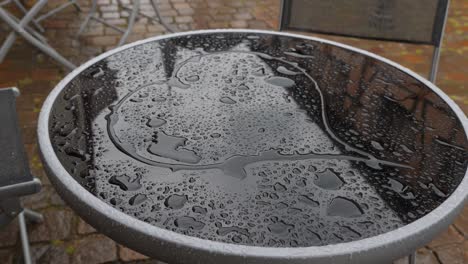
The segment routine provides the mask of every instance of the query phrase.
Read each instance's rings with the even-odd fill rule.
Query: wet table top
[[[429,87],[405,71],[373,57],[337,46],[308,39],[260,33],[223,32],[179,36],[145,42],[114,53],[82,71],[68,83],[54,103],[49,124],[50,137],[57,156],[66,170],[92,194],[124,213],[156,226],[191,236],[229,243],[275,247],[291,247],[333,244],[361,239],[390,231],[419,219],[441,204],[455,189],[464,176],[467,168],[467,139],[461,123],[449,105]]]

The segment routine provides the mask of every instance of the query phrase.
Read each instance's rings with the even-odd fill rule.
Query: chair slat
[[[432,1],[422,0],[401,0],[397,1],[381,0],[306,0],[283,0],[281,13],[280,30],[304,31],[344,36],[411,43],[428,44],[436,46],[440,45],[449,0],[436,0]]]
[[[16,112],[16,102],[17,90],[14,88],[9,88],[5,89],[0,89],[0,169],[0,187],[26,182],[32,181],[33,179],[29,169],[28,160],[23,145]]]

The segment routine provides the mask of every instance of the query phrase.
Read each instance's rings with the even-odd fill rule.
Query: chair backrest
[[[0,89],[0,125],[1,123],[0,136],[0,187],[3,187],[33,181],[33,177],[30,172],[27,157],[24,150],[16,112],[16,96],[20,94],[16,88],[9,88],[5,89]]]
[[[449,0],[283,0],[280,21],[280,30],[302,31],[371,39],[403,42],[425,44],[429,44],[437,47],[441,44]]]

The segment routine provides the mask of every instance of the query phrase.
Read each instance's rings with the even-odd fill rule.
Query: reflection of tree
[[[459,122],[446,104],[420,82],[402,72],[376,60],[329,45],[276,36],[267,36],[251,42],[251,54],[268,54],[277,58],[286,57],[290,63],[297,63],[311,78],[303,74],[295,76],[296,86],[288,91],[289,96],[306,112],[309,118],[323,129],[329,129],[337,137],[333,139],[343,154],[351,156],[357,153],[351,149],[359,149],[379,159],[411,165],[414,170],[385,165],[381,170],[371,168],[360,162],[352,162],[355,166],[388,204],[395,211],[406,221],[425,214],[443,201],[456,187],[465,173],[467,140]],[[94,135],[90,125],[98,112],[117,101],[116,73],[107,68],[105,61],[88,69],[69,84],[54,107],[52,122],[52,140],[61,161],[73,176],[83,184],[93,190],[93,182],[86,182],[93,177],[88,174],[88,168],[93,165],[92,139],[98,135]],[[176,74],[177,46],[193,49],[203,49],[206,53],[227,52],[246,38],[242,35],[226,39],[201,34],[186,38],[173,39],[161,42],[164,69],[167,79]],[[263,58],[274,69],[285,64],[285,60]],[[284,52],[292,50],[300,54],[309,54],[313,59],[285,56]],[[267,153],[269,158],[276,158],[275,153]],[[326,112],[326,120],[321,115],[322,109]],[[345,147],[340,141],[344,142],[353,148]],[[240,157],[235,165],[244,162]],[[310,79],[318,82],[316,87]],[[294,64],[289,64],[290,69],[294,68]],[[319,86],[324,100],[318,91]],[[361,159],[369,157],[364,155]]]
[[[163,61],[164,70],[165,74],[168,79],[172,76],[174,69],[176,61],[177,45],[171,40],[169,40],[161,46],[161,53]]]
[[[352,55],[333,48],[324,53],[317,53],[321,67],[326,68],[325,72],[336,72],[333,78],[317,75],[317,79],[321,86],[327,89],[327,109],[334,131],[343,139],[352,144],[372,153],[379,158],[393,160],[411,165],[416,170],[398,169],[387,167],[382,171],[370,171],[367,179],[388,203],[404,220],[409,221],[430,211],[441,202],[454,190],[463,177],[466,166],[466,154],[467,144],[464,132],[460,123],[446,103],[422,84],[410,76],[381,62],[358,55]],[[397,183],[389,184],[390,178],[407,187],[397,189]]]
[[[92,127],[93,121],[102,110],[108,107],[113,101],[117,99],[115,71],[108,69],[106,61],[104,60],[85,70],[67,85],[54,105],[51,116],[52,120],[51,125],[51,140],[57,154],[61,162],[71,175],[79,182],[89,190],[94,192],[95,188],[94,176],[89,173],[93,170],[95,153],[93,140],[98,136]]]

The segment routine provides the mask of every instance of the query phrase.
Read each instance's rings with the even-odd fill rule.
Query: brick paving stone
[[[117,38],[114,36],[98,36],[90,39],[91,44],[100,46],[115,45]]]
[[[249,28],[260,29],[268,29],[269,27],[266,23],[262,21],[258,21],[254,20],[255,21],[248,22]]]
[[[43,241],[60,240],[67,239],[71,235],[72,229],[73,218],[74,214],[68,210],[59,210],[54,208],[42,212],[44,217],[44,223],[34,226],[29,228],[30,237],[30,241],[34,242]]]
[[[50,194],[50,200],[49,204],[53,206],[66,206],[65,202],[63,200],[58,194],[57,192],[53,191]]]
[[[191,7],[189,3],[185,3],[181,2],[182,3],[174,3],[173,5],[174,9],[178,10],[181,9],[190,9]]]
[[[66,264],[70,263],[70,257],[67,252],[67,248],[62,241],[49,244],[39,244],[31,246],[31,254],[33,258],[37,264],[43,263],[52,264]]]
[[[464,262],[464,263],[468,263],[468,240],[465,240],[463,246],[464,258],[463,256]]]
[[[74,250],[71,255],[73,264],[95,264],[113,261],[117,260],[117,254],[116,243],[110,239],[103,235],[92,235],[84,238],[74,243]]]
[[[421,248],[416,251],[416,263],[421,264],[439,264],[439,262],[437,258],[433,252],[432,251],[425,248]]]
[[[78,234],[82,234],[80,235],[86,234],[95,233],[96,231],[93,227],[86,223],[83,219],[79,218],[78,223],[77,230]]]
[[[440,264],[440,263],[435,255],[432,251],[425,248],[421,248],[416,251],[416,263],[419,264]],[[395,264],[408,264],[408,258],[406,257],[398,260],[393,263]]]
[[[12,246],[15,245],[18,239],[19,233],[18,222],[14,220],[13,221],[8,224],[9,225],[3,226],[0,230],[0,248],[8,246]]]
[[[147,27],[147,31],[150,33],[157,33],[161,34],[165,29],[163,27],[159,25],[155,25],[149,24]]]
[[[24,207],[28,208],[33,210],[42,209],[49,206],[49,200],[50,196],[52,191],[53,193],[52,187],[48,186],[42,186],[42,188],[40,192],[35,194],[26,196],[21,199]]]
[[[209,27],[213,29],[227,28],[229,24],[228,22],[224,21],[216,21],[212,22],[208,22]]]
[[[447,246],[438,247],[435,251],[437,255],[439,260],[444,264],[464,264],[463,255],[464,255],[463,250],[463,244],[457,244],[455,245],[445,245]]]
[[[181,23],[189,23],[193,21],[193,18],[190,16],[179,16],[175,18],[176,23],[180,24]]]
[[[9,249],[0,249],[0,263],[5,264],[13,264],[14,254],[13,250]]]
[[[452,226],[450,226],[447,230],[442,233],[427,245],[431,248],[435,248],[447,245],[454,244],[458,244],[463,242],[464,241],[464,237]]]
[[[120,245],[118,246],[119,250],[119,256],[121,260],[125,261],[129,261],[144,260],[148,259],[148,257],[144,255],[130,249],[124,246]]]
[[[468,238],[468,203],[455,221],[454,224],[457,230],[458,230],[464,234],[465,238]]]
[[[248,23],[246,21],[240,20],[235,20],[237,21],[232,21],[230,22],[230,26],[234,28],[246,28],[248,27]]]
[[[250,20],[254,17],[249,13],[238,13],[234,15],[234,18],[237,20]]]
[[[196,12],[190,7],[186,7],[188,8],[178,8],[177,10],[178,14],[182,15],[183,16],[188,15],[192,15]]]
[[[118,7],[114,5],[103,5],[98,8],[102,11],[100,12],[103,12],[118,11]]]

